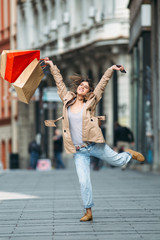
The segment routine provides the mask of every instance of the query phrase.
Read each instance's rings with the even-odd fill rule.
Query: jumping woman
[[[93,203],[92,196],[92,187],[90,177],[90,157],[94,156],[101,159],[105,161],[111,165],[120,167],[128,163],[132,158],[141,162],[144,161],[144,157],[141,153],[128,149],[124,152],[119,154],[111,149],[105,142],[103,135],[99,126],[99,121],[102,117],[95,116],[96,111],[96,107],[101,98],[107,84],[112,76],[113,70],[122,71],[125,69],[121,64],[120,66],[114,65],[106,70],[106,71],[97,85],[95,89],[94,89],[92,80],[88,79],[88,77],[84,77],[79,75],[74,75],[69,78],[72,80],[73,89],[72,91],[68,91],[63,81],[63,79],[58,68],[53,63],[49,58],[45,58],[45,64],[50,65],[50,70],[53,76],[56,83],[58,93],[63,103],[63,116],[58,119],[62,119],[63,131],[63,137],[64,147],[67,153],[73,153],[76,169],[80,185],[81,192],[83,204],[86,211],[85,215],[79,221],[90,221],[93,219],[92,212]],[[45,121],[45,126],[55,126],[54,122],[58,120],[49,120]]]

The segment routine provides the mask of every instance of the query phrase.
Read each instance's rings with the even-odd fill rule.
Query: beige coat
[[[100,100],[107,84],[112,75],[113,71],[113,70],[109,68],[104,74],[94,90],[94,92],[89,92],[87,96],[86,97],[86,102],[85,107],[83,112],[83,116],[82,127],[83,125],[82,133],[82,137],[84,142],[89,142],[104,143],[105,141],[101,130],[98,123],[98,119],[104,120],[105,119],[102,115],[102,117],[95,116],[96,106],[97,104]],[[63,135],[64,147],[67,153],[75,153],[76,151],[75,146],[74,146],[72,141],[69,127],[69,123],[67,111],[68,106],[72,104],[74,99],[76,98],[76,94],[70,91],[67,91],[67,89],[63,81],[63,79],[61,75],[59,70],[55,64],[54,67],[51,68],[51,72],[55,80],[57,87],[58,93],[63,103],[63,115],[62,119],[63,131]]]

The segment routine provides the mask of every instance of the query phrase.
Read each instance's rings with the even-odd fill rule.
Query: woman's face
[[[84,81],[82,82],[81,82],[77,89],[77,94],[83,96],[85,96],[90,90],[90,88],[88,82]]]

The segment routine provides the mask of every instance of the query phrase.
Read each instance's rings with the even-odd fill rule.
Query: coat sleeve
[[[64,84],[63,79],[59,69],[58,69],[56,65],[55,65],[51,68],[50,69],[51,73],[53,76],[56,83],[58,95],[59,95],[62,101],[63,101],[64,96],[67,94],[67,89],[65,83]]]
[[[112,76],[113,70],[110,68],[106,70],[106,71],[100,80],[96,87],[94,91],[95,97],[96,95],[97,102],[99,102],[102,97],[103,91],[104,93],[105,88],[109,81],[109,80]]]

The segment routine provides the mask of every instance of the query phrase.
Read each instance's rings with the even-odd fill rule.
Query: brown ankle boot
[[[88,213],[84,213],[86,214],[80,219],[81,223],[83,221],[92,221],[93,219],[92,214]]]
[[[143,162],[145,160],[144,156],[140,153],[130,149],[126,149],[125,152],[127,152],[131,154],[133,159],[134,159],[138,161]]]

